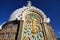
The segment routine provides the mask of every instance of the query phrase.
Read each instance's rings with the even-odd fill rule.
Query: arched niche
[[[39,13],[32,10],[29,11],[25,12],[27,11],[23,12],[27,15],[24,16],[24,21],[23,34],[23,40],[25,39],[26,40],[43,40],[44,38],[43,33],[42,29],[43,30],[41,23],[42,23],[42,18]]]

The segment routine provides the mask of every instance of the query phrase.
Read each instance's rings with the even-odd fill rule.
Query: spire
[[[31,0],[30,2],[29,0],[27,6],[29,6],[30,8],[31,4]]]

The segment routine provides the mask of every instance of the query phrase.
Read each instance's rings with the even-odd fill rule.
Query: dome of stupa
[[[49,23],[50,21],[50,19],[46,17],[46,14],[45,16],[44,12],[37,8],[33,6],[31,6],[31,2],[29,1],[27,5],[28,6],[23,6],[23,7],[16,10],[12,13],[9,19],[9,21],[12,21],[17,19],[20,20],[24,20],[25,15],[29,13],[30,11],[34,11],[40,13],[41,17],[42,15],[43,21],[44,22],[45,22]]]

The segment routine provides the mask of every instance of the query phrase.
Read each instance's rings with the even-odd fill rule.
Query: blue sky
[[[52,24],[55,34],[57,38],[60,38],[60,0],[30,0],[32,3],[32,5],[42,10],[47,16],[48,17],[52,20],[51,21],[50,23]],[[8,21],[9,18],[13,11],[26,5],[27,5],[27,1],[30,1],[28,0],[0,0],[0,26],[3,22]]]

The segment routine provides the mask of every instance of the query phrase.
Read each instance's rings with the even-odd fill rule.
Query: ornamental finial
[[[27,6],[31,6],[31,1],[28,1],[28,2]]]

